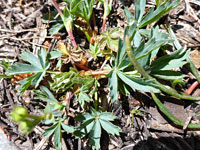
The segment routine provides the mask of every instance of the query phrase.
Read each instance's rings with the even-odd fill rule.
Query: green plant
[[[46,115],[37,116],[35,115],[28,114],[27,110],[24,107],[16,106],[15,107],[11,114],[12,117],[15,122],[19,123],[19,126],[22,131],[28,134],[30,132],[31,132],[34,127],[42,120],[46,118]]]
[[[94,61],[98,62],[99,57],[105,57],[106,62],[110,62],[106,66],[95,70],[86,67],[80,71],[73,65],[71,51],[67,49],[62,42],[62,48],[57,48],[61,51],[54,51],[48,52],[44,49],[39,50],[36,55],[28,51],[22,51],[21,58],[25,63],[10,64],[3,61],[1,65],[6,72],[1,78],[10,78],[14,75],[29,73],[32,75],[18,82],[22,85],[19,89],[20,94],[30,87],[34,88],[35,98],[43,101],[45,105],[44,115],[40,116],[30,116],[24,108],[17,108],[13,110],[12,115],[13,119],[18,123],[23,122],[20,128],[28,133],[42,120],[50,127],[45,130],[44,135],[46,137],[54,136],[54,144],[58,150],[62,149],[62,134],[64,131],[70,133],[74,136],[79,138],[88,137],[93,149],[99,149],[102,130],[114,135],[119,135],[120,128],[113,124],[115,116],[105,108],[102,103],[109,100],[100,98],[102,84],[97,80],[107,78],[111,98],[113,102],[119,99],[119,93],[126,95],[136,91],[149,92],[158,107],[171,121],[180,126],[184,126],[184,122],[178,119],[169,112],[155,95],[163,92],[180,99],[191,100],[200,100],[200,97],[193,97],[182,92],[177,91],[174,87],[186,84],[184,78],[187,76],[176,70],[182,67],[186,64],[189,64],[191,71],[200,83],[200,78],[189,55],[190,51],[181,46],[172,30],[168,26],[168,33],[162,33],[157,26],[150,29],[145,29],[146,26],[158,20],[165,14],[180,4],[178,0],[172,2],[166,1],[163,3],[160,1],[156,1],[157,7],[152,9],[144,15],[145,11],[146,0],[135,0],[135,17],[126,7],[124,10],[128,25],[124,30],[123,34],[117,29],[105,29],[105,25],[106,19],[111,11],[112,5],[112,0],[98,0],[104,4],[104,12],[102,29],[103,33],[92,37],[88,31],[92,29],[85,30],[80,25],[74,25],[84,32],[89,42],[89,50],[85,53],[92,53]],[[55,0],[51,0],[61,16],[56,19],[53,19],[56,14],[52,12],[50,23],[57,22],[50,30],[51,34],[58,32],[61,28],[65,27],[71,38],[74,48],[79,49],[72,34],[73,25],[75,18],[79,17],[85,20],[90,28],[89,22],[93,12],[94,0],[63,0],[68,4],[62,13]],[[68,115],[70,106],[76,100],[78,103],[79,112],[76,112],[74,117]],[[167,45],[173,46],[175,50],[169,54],[166,48]],[[64,70],[56,68],[65,66],[63,61],[70,66],[74,66]],[[200,128],[199,124],[189,124],[187,128]],[[133,118],[135,114],[141,115],[140,111],[133,108],[132,112]],[[70,116],[73,120],[73,123],[69,122]],[[166,81],[170,85],[165,85]],[[35,123],[30,124],[30,120]]]
[[[77,137],[81,138],[89,134],[90,144],[93,145],[93,148],[98,149],[100,148],[100,144],[101,132],[102,128],[107,132],[113,135],[115,134],[119,136],[120,128],[112,124],[110,121],[112,121],[116,118],[115,117],[112,113],[106,112],[96,111],[95,109],[91,108],[91,113],[85,113],[78,116],[75,119],[82,123],[81,124],[76,130],[74,133]]]
[[[47,117],[45,119],[45,124],[52,124],[51,127],[47,128],[43,134],[45,137],[49,137],[53,135],[54,135],[54,143],[56,147],[58,150],[62,149],[62,129],[67,132],[70,133],[74,132],[74,128],[71,126],[65,124],[64,121],[66,120],[66,116],[62,117],[65,108],[67,104],[67,102],[65,101],[59,102],[50,91],[46,87],[42,86],[40,91],[38,90],[34,90],[37,96],[36,95],[35,99],[40,99],[46,102],[47,102],[47,104],[44,110],[44,114],[45,113]]]

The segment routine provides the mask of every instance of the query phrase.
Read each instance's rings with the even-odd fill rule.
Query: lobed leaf
[[[180,4],[179,0],[175,0],[177,1],[171,2],[169,1],[163,5],[159,6],[154,12],[153,8],[143,17],[139,25],[139,28],[141,28],[158,20],[172,9],[176,7]]]
[[[109,73],[108,78],[109,76],[109,81],[110,95],[112,99],[112,102],[116,101],[118,98],[118,79],[117,74],[115,70],[113,70]]]
[[[182,49],[178,49],[180,50],[177,50],[169,54],[170,55],[163,56],[157,59],[152,63],[151,68],[152,71],[159,70],[166,70],[175,69],[181,67],[187,63],[186,59],[190,56],[189,55],[190,51],[186,51]]]
[[[92,129],[89,135],[90,143],[91,144],[93,148],[99,149],[100,147],[100,143],[101,133],[101,129],[100,122],[97,118],[95,121],[94,119],[94,124]]]
[[[103,129],[107,132],[113,135],[116,135],[114,134],[119,135],[120,130],[121,129],[110,122],[105,120],[99,119],[99,123],[100,122]]]
[[[47,102],[53,103],[57,103],[58,102],[55,98],[53,94],[49,91],[49,89],[44,86],[42,86],[40,87],[41,91],[34,90],[34,93],[37,94],[37,98],[36,96],[35,99],[40,99]]]
[[[135,0],[135,21],[136,19],[137,23],[141,23],[140,22],[144,13],[146,4],[146,0]]]
[[[143,80],[145,79],[137,78],[133,78],[133,77],[131,78],[124,74],[125,73],[119,72],[117,74],[122,81],[131,87],[133,91],[138,90],[143,92],[147,92],[154,91],[156,93],[161,92],[156,88],[155,84],[152,83],[154,82]]]

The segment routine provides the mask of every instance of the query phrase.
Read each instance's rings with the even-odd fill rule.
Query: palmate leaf
[[[47,58],[47,53],[45,49],[42,49],[38,51],[37,57],[32,53],[27,51],[23,51],[21,55],[21,59],[24,61],[30,63],[28,64],[17,63],[15,64],[10,66],[7,71],[6,73],[7,75],[11,75],[27,73],[36,73],[30,77],[23,80],[18,83],[22,84],[22,86],[20,88],[20,94],[21,94],[31,85],[35,85],[33,86],[37,87],[45,75],[46,72],[50,65]]]
[[[81,92],[78,94],[77,100],[81,105],[82,109],[84,106],[85,102],[89,102],[93,100],[86,94],[87,93]]]
[[[47,128],[43,134],[46,138],[49,137],[54,134],[54,144],[57,150],[62,150],[62,134],[61,129],[63,128],[66,132],[71,133],[74,131],[74,128],[65,124],[64,123],[63,121],[65,120],[60,118],[59,119],[55,121],[57,122],[53,124],[55,125],[50,126],[52,127]]]
[[[114,136],[115,134],[119,135],[120,129],[109,121],[113,121],[115,117],[112,113],[106,112],[97,111],[93,109],[91,109],[91,113],[87,113],[81,114],[78,116],[76,118],[77,121],[81,122],[81,125],[75,129],[75,130],[74,134],[78,137],[83,137],[87,135],[89,135],[90,143],[91,144],[93,148],[99,149],[100,147],[101,130],[102,128],[109,133],[113,134]]]
[[[131,90],[126,86],[129,86],[133,91],[138,90],[145,92],[150,92],[151,90],[155,92],[160,92],[154,84],[150,81],[145,80],[138,77],[132,77],[124,74],[124,70],[128,67],[130,66],[130,61],[126,53],[125,52],[126,50],[125,37],[124,38],[124,40],[119,39],[119,47],[117,57],[114,62],[113,68],[111,72],[109,74],[109,81],[110,93],[113,103],[118,97],[118,90],[123,90],[121,92],[125,94],[129,93],[128,90]],[[152,55],[153,51],[158,49],[163,45],[168,42],[173,40],[168,39],[164,39],[164,37],[160,39],[161,35],[156,37],[155,35],[156,33],[153,29],[152,31],[152,35],[150,35],[150,39],[145,45],[145,41],[141,41],[139,46],[135,48],[134,46],[132,49],[133,51],[141,65],[146,66],[144,65],[148,65],[149,62],[150,64],[151,53]],[[130,34],[130,32],[125,31],[124,37],[125,35]],[[134,39],[138,37],[136,35],[133,39],[134,42]],[[157,28],[156,31],[158,32]]]

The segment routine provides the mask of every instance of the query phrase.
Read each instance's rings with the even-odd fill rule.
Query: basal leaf
[[[88,133],[89,135],[89,133],[92,129],[95,123],[94,118],[90,119],[89,119],[85,121],[75,130],[74,135],[76,135],[76,136],[81,138],[82,137],[86,136]]]
[[[123,60],[123,59],[125,55],[126,46],[122,40],[120,38],[119,40],[119,44],[117,56],[116,63],[115,65],[118,66],[120,65]]]
[[[135,35],[133,39],[133,43],[134,47],[138,47],[140,44],[142,40],[142,36],[141,36],[139,31],[136,31]]]
[[[32,80],[34,79],[35,75],[33,75],[29,77],[24,79],[24,80],[19,81],[19,83],[22,85],[18,87],[19,94],[21,95],[25,92],[26,88],[27,90],[29,86],[32,85]]]
[[[43,78],[46,72],[46,71],[50,66],[50,64],[47,59],[47,53],[45,49],[42,49],[38,51],[37,57],[30,52],[23,51],[21,55],[22,60],[23,60],[26,62],[31,63],[29,64],[16,63],[16,64],[10,66],[7,71],[7,74],[10,75],[20,74],[27,73],[35,73],[32,77],[19,82],[20,83],[22,84],[21,90],[20,94],[24,93],[21,91],[24,91],[29,87],[27,86],[33,85],[36,87],[37,87]]]
[[[21,55],[20,55],[22,60],[26,61],[24,62],[29,62],[32,66],[38,68],[38,70],[42,70],[43,69],[42,64],[41,64],[39,59],[32,53],[28,51],[23,51]]]
[[[87,22],[89,22],[91,16],[93,11],[94,1],[95,0],[85,0],[79,1],[81,0],[74,0],[77,2],[73,2],[73,7],[72,5],[70,6],[74,8],[71,10],[71,13],[74,13],[77,17],[81,17],[82,18]]]
[[[62,52],[57,50],[58,51],[51,51],[49,54],[49,59],[55,59],[63,55],[63,53]]]
[[[152,9],[143,17],[140,23],[139,28],[141,28],[158,20],[165,14],[169,12],[172,9],[176,7],[180,4],[179,0],[175,0],[177,1],[171,2],[169,1],[163,5],[162,5],[155,10],[155,11]]]
[[[37,53],[38,57],[39,61],[40,61],[40,65],[41,65],[43,69],[48,69],[50,65],[50,64],[47,60],[47,53],[46,49],[42,48],[43,49],[38,50],[38,55]]]
[[[174,41],[174,44],[177,50],[182,48],[182,47],[175,34],[171,28],[169,27],[168,26],[168,31],[171,37]]]
[[[135,53],[134,53],[138,60],[148,55],[154,50],[155,50],[160,47],[164,44],[168,42],[170,42],[172,41],[168,39],[164,40],[157,40],[154,38],[150,39],[145,45],[145,47],[141,50],[143,51],[138,51],[138,49],[135,50]]]
[[[93,118],[93,116],[89,113],[86,113],[76,116],[76,120],[80,122],[84,122],[85,120],[89,120]]]
[[[45,71],[43,72],[39,72],[36,74],[35,75],[32,81],[32,85],[33,85],[37,88],[38,87],[40,82],[41,82],[43,78],[46,73]]]

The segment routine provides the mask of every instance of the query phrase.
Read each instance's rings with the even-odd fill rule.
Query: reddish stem
[[[106,31],[105,30],[106,18],[104,18],[103,21],[101,33],[102,32]]]
[[[68,33],[70,37],[70,39],[75,49],[77,48],[77,45],[74,37],[73,34],[72,30],[68,30]]]
[[[70,41],[71,40],[73,45],[76,50],[77,46],[74,36],[73,35],[73,33],[70,25],[70,27],[65,26],[68,33],[70,37]],[[63,21],[64,23],[64,14],[63,16],[62,12],[59,7],[56,1],[55,0],[51,0],[52,2],[52,3],[57,10]]]
[[[190,95],[193,91],[199,84],[199,83],[200,82],[197,81],[193,82],[191,86],[187,89],[186,94]]]
[[[59,14],[61,17],[61,18],[65,18],[64,17],[61,10],[60,9],[56,1],[54,0],[52,0],[52,3],[57,10]]]

